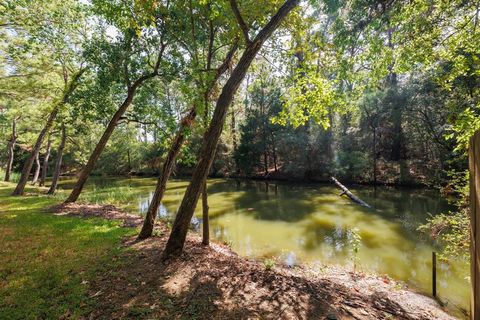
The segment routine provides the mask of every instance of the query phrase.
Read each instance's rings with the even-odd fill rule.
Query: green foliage
[[[459,114],[454,125],[451,128],[451,133],[445,135],[445,139],[455,139],[456,143],[455,151],[462,153],[466,153],[470,144],[470,139],[476,131],[480,130],[480,119],[479,115],[470,108],[466,108],[463,112]]]
[[[350,247],[351,254],[351,258],[353,265],[353,273],[356,273],[357,265],[359,261],[359,259],[358,255],[361,243],[361,237],[358,228],[354,228],[350,230],[349,235],[349,239],[348,239]]]
[[[11,172],[10,177],[10,182],[15,183],[17,183],[20,177],[20,173],[16,172]],[[0,168],[0,179],[3,179],[5,175],[5,170],[4,170]]]
[[[429,218],[427,222],[419,227],[419,231],[429,235],[433,239],[437,241],[441,245],[442,249],[440,253],[440,257],[446,260],[459,258],[468,261],[470,257],[470,253],[469,249],[470,245],[470,231],[469,200],[469,171],[459,172],[453,171],[449,173],[450,183],[446,188],[451,190],[455,197],[454,199],[457,211],[446,213]]]
[[[275,265],[275,261],[272,259],[265,259],[263,262],[263,264],[265,268],[265,270],[270,271],[274,269]]]
[[[351,180],[359,180],[364,177],[365,171],[368,170],[371,160],[369,156],[365,152],[359,151],[348,151],[342,150],[338,152],[338,157],[333,170],[337,176],[346,177]]]
[[[480,38],[477,3],[459,0],[374,2],[363,0],[306,1],[283,24],[280,32],[269,40],[251,69],[228,115],[231,119],[218,146],[212,174],[272,175],[326,181],[332,174],[346,181],[394,183],[420,183],[439,186],[450,185],[464,195],[467,187],[459,178],[466,170],[465,155],[471,135],[480,128]],[[247,42],[228,1],[184,0],[174,2],[95,0],[89,2],[69,0],[28,1],[20,0],[0,3],[0,132],[1,150],[5,150],[11,135],[13,120],[18,123],[18,136],[14,168],[17,172],[44,124],[45,115],[60,103],[71,79],[80,70],[85,70],[73,93],[62,107],[51,135],[54,148],[58,146],[60,123],[66,124],[68,136],[63,171],[74,172],[84,165],[112,116],[136,81],[154,70],[160,47],[164,49],[157,75],[138,88],[132,105],[120,120],[95,169],[98,175],[133,174],[157,174],[178,128],[179,120],[190,110],[196,110],[197,123],[186,131],[186,141],[177,160],[178,169],[195,166],[204,131],[221,88]],[[236,1],[251,39],[283,1],[279,0]],[[447,224],[450,234],[442,233],[443,241],[451,244],[451,253],[466,237],[465,202],[463,197],[457,215],[451,214],[433,219],[426,228]],[[221,76],[218,70],[229,50],[238,44],[238,51]],[[97,202],[113,201],[112,194],[107,193],[88,199]],[[5,164],[6,154],[1,153],[0,160]],[[40,154],[42,159],[46,150],[43,145]]]
[[[293,85],[289,87],[285,95],[285,104],[283,110],[276,116],[272,118],[272,123],[283,125],[290,124],[295,128],[303,125],[311,119],[322,126],[326,129],[330,126],[328,115],[335,109],[340,109],[343,104],[340,96],[336,92],[330,81],[321,77],[317,74],[308,74],[300,71],[300,75],[294,78]]]
[[[451,212],[435,216],[429,219],[427,223],[419,227],[419,230],[429,235],[443,245],[440,254],[440,258],[447,261],[451,259],[463,259],[469,262],[470,256],[470,237],[468,232],[470,225],[468,210],[465,208],[457,212]]]

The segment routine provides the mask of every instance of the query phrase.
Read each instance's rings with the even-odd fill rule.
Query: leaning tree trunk
[[[163,58],[163,54],[166,47],[166,44],[161,40],[162,43],[159,50],[158,57],[152,72],[144,75],[136,79],[132,84],[128,86],[127,96],[119,108],[110,121],[102,136],[96,146],[87,163],[81,172],[79,177],[70,195],[65,201],[65,203],[72,203],[76,201],[80,195],[85,184],[95,165],[104,149],[118,122],[131,104],[138,88],[146,81],[157,76],[160,65]]]
[[[62,99],[58,102],[50,113],[48,117],[47,121],[44,127],[40,133],[29,157],[24,164],[19,181],[12,195],[22,195],[24,191],[26,185],[34,162],[39,152],[44,139],[47,134],[50,130],[53,124],[56,117],[62,106],[66,104],[70,96],[78,85],[78,81],[86,69],[81,69],[74,75],[66,87],[64,91]]]
[[[34,185],[38,182],[39,174],[40,176],[41,167],[41,163],[39,157],[39,153],[37,153],[37,155],[35,159],[35,166],[36,164],[35,170],[32,181],[32,185]]]
[[[57,156],[51,185],[47,193],[48,194],[53,194],[57,191],[56,190],[58,183],[59,178],[61,173],[61,169],[63,157],[63,152],[65,147],[66,141],[66,129],[64,124],[62,124],[62,129],[61,127],[62,132],[61,141],[57,151]]]
[[[371,209],[373,209],[371,206],[356,196],[347,188],[342,184],[334,177],[331,177],[331,179],[342,191],[343,192],[339,195],[341,196],[346,195],[354,202],[364,207]]]
[[[236,123],[235,110],[232,110],[231,117],[231,129],[233,145],[233,150],[235,167],[235,173],[238,175],[240,172],[238,160],[236,154],[238,147],[237,135],[236,128]]]
[[[188,186],[174,222],[164,253],[164,258],[174,255],[180,254],[183,249],[188,229],[189,224],[193,215],[205,179],[213,161],[215,152],[225,121],[228,109],[239,86],[243,80],[249,67],[265,41],[279,25],[293,8],[298,4],[299,0],[287,0],[262,30],[261,30],[253,41],[247,41],[248,45],[234,70],[224,86],[217,102],[215,110],[209,127],[204,136],[200,157],[200,159],[195,169],[191,182]]]
[[[148,79],[153,77],[158,73],[154,72],[154,73],[139,78],[128,90],[127,96],[116,112],[113,116],[91,155],[86,165],[82,170],[78,179],[72,191],[69,196],[65,201],[65,203],[72,203],[78,200],[79,197],[87,180],[94,168],[107,143],[118,123],[118,122],[131,104],[138,88]]]
[[[10,181],[10,177],[12,170],[14,158],[14,150],[17,138],[18,138],[16,128],[16,119],[13,119],[12,124],[12,133],[10,141],[9,141],[7,149],[8,157],[4,182],[9,182]]]
[[[44,186],[47,175],[48,168],[50,155],[51,151],[51,139],[49,138],[48,140],[46,152],[44,158],[41,174],[39,186]]]
[[[157,212],[164,195],[166,189],[166,185],[171,175],[176,158],[178,155],[186,137],[186,131],[192,126],[196,116],[196,109],[195,107],[181,120],[179,127],[178,132],[170,148],[163,166],[150,204],[141,230],[138,239],[142,240],[152,236]],[[221,65],[218,68],[215,75],[205,93],[205,102],[209,97],[212,89],[220,77],[228,68],[238,47],[236,42],[230,49]]]
[[[85,184],[89,176],[94,169],[95,165],[104,149],[118,122],[127,109],[130,105],[133,99],[135,91],[130,89],[126,98],[112,118],[109,123],[101,138],[97,144],[89,159],[87,163],[81,172],[79,177],[72,191],[69,196],[65,201],[65,203],[71,203],[76,201],[80,195]]]
[[[166,189],[166,185],[175,164],[175,160],[179,153],[186,136],[186,131],[192,124],[196,116],[195,107],[189,113],[182,121],[178,132],[175,138],[164,162],[160,176],[150,204],[140,233],[137,239],[142,240],[148,238],[153,234],[153,230],[158,209]]]
[[[57,105],[52,111],[49,116],[45,125],[45,126],[40,133],[30,155],[24,164],[19,181],[12,195],[23,195],[25,187],[28,181],[29,176],[34,162],[37,157],[44,138],[49,131],[52,126],[55,119],[59,111],[60,105]]]

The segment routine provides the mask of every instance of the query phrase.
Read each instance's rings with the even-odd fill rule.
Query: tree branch
[[[135,123],[143,125],[151,125],[164,132],[166,131],[157,123],[152,121],[145,121],[141,120],[136,117],[132,117],[127,115],[128,116],[124,116],[120,117],[118,124],[125,123]],[[124,121],[125,122],[120,122],[120,121]]]
[[[245,40],[248,45],[251,41],[249,37],[249,29],[247,25],[243,19],[239,10],[236,0],[229,0],[231,8],[233,12],[245,39]]]

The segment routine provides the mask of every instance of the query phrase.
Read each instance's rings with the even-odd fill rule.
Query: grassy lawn
[[[94,308],[93,302],[86,296],[86,289],[90,280],[94,277],[95,273],[103,268],[111,268],[119,251],[122,236],[132,234],[134,230],[120,227],[118,222],[99,219],[86,219],[56,216],[46,213],[45,209],[60,202],[59,198],[40,195],[32,195],[21,197],[9,196],[15,186],[10,183],[0,183],[0,319],[44,319],[77,318]]]

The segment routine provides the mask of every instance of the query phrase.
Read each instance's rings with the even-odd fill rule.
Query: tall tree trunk
[[[78,85],[80,79],[82,75],[86,70],[85,68],[80,70],[72,76],[71,80],[66,86],[61,100],[55,105],[53,109],[50,113],[47,119],[46,123],[44,127],[41,131],[38,137],[30,155],[24,164],[19,181],[12,195],[22,195],[24,191],[26,185],[34,162],[39,152],[44,139],[47,134],[50,130],[58,113],[62,107],[66,104],[70,96],[74,91]]]
[[[273,161],[275,173],[276,172],[278,171],[277,161],[276,144],[275,137],[273,131],[271,131],[272,150]]]
[[[39,153],[37,153],[37,155],[35,159],[35,165],[36,165],[34,174],[32,180],[32,185],[34,185],[38,182],[39,174],[40,176],[41,167],[41,163],[39,157]]]
[[[268,155],[266,146],[266,142],[264,142],[264,150],[263,154],[264,162],[264,171],[266,177],[268,174]]]
[[[186,136],[186,130],[192,125],[196,115],[195,108],[193,108],[185,118],[181,122],[181,124],[163,165],[159,179],[150,204],[140,233],[138,236],[138,240],[146,239],[152,235],[156,216],[165,191],[167,182],[170,176],[174,166],[176,158],[179,153]]]
[[[217,102],[215,110],[209,127],[204,136],[201,152],[200,159],[195,169],[191,182],[188,186],[174,222],[164,253],[164,257],[166,258],[172,255],[180,254],[183,248],[187,233],[189,224],[193,215],[201,191],[214,157],[216,148],[224,125],[228,109],[239,86],[245,77],[247,70],[265,41],[274,31],[294,7],[298,4],[299,0],[287,0],[267,24],[258,34],[254,40],[248,43],[247,47],[234,70],[224,86]]]
[[[48,139],[48,140],[46,152],[44,158],[40,181],[39,186],[44,186],[47,175],[48,167],[49,163],[49,159],[51,151],[51,138]]]
[[[266,121],[267,121],[266,117],[265,94],[265,88],[263,84],[262,83],[261,90],[261,97],[260,110],[262,118],[262,139],[261,139],[263,143],[263,158],[264,172],[265,176],[267,176],[269,167],[268,162],[268,143],[266,125]]]
[[[231,128],[233,144],[233,149],[235,155],[238,147],[237,133],[236,128],[236,119],[234,110],[232,110],[231,117]],[[240,172],[240,171],[237,157],[236,156],[234,160],[235,162],[235,171],[238,175]]]
[[[373,127],[373,181],[375,188],[377,184],[377,153],[376,148],[377,142],[376,127]]]
[[[263,87],[262,88],[262,102],[261,106],[262,122],[262,132],[263,152],[263,156],[264,172],[265,176],[267,176],[269,167],[268,160],[268,145],[266,129],[266,119],[264,103],[263,102],[264,98]]]
[[[57,105],[50,114],[44,127],[40,133],[30,155],[24,164],[19,181],[12,195],[23,195],[25,187],[28,181],[29,176],[33,166],[33,164],[38,155],[41,146],[45,136],[50,130],[57,115],[60,107],[61,106]]]
[[[76,201],[80,195],[87,180],[100,156],[104,149],[118,122],[131,104],[138,88],[146,81],[157,76],[166,46],[162,39],[161,35],[161,43],[155,65],[152,72],[139,77],[130,85],[130,81],[128,81],[129,85],[128,84],[127,96],[110,121],[90,157],[87,163],[81,172],[79,177],[70,195],[65,201],[65,203],[71,203]]]
[[[138,88],[147,80],[154,77],[157,73],[156,72],[137,79],[133,85],[128,89],[127,96],[116,112],[113,116],[91,155],[87,163],[82,170],[78,179],[72,191],[69,196],[65,201],[65,203],[72,203],[78,200],[79,197],[87,180],[94,168],[107,143],[118,123],[118,122],[131,104]]]
[[[147,126],[145,123],[143,126],[143,130],[144,142],[147,143],[148,143],[148,135]]]
[[[208,246],[209,244],[209,213],[208,198],[207,181],[207,177],[205,177],[203,186],[202,195],[202,225],[203,229],[202,236],[202,244]],[[204,93],[204,97],[203,101],[204,105],[204,114],[203,118],[204,124],[204,128],[207,128],[208,124],[209,108],[209,104],[210,94],[218,78],[213,80],[210,85]],[[208,55],[206,65],[207,70],[210,70],[212,62],[213,54],[214,39],[215,33],[212,21],[211,19],[209,22],[210,38],[209,36]],[[227,61],[229,63],[231,62]]]
[[[394,61],[388,67],[389,72],[387,80],[389,86],[388,90],[389,94],[389,102],[392,107],[391,114],[391,121],[393,125],[392,131],[391,159],[395,161],[400,161],[404,159],[404,141],[402,124],[403,112],[403,99],[400,98],[398,94],[398,81],[396,72],[394,70]],[[387,45],[393,51],[395,47],[393,40],[393,28],[390,28],[387,33],[388,42]]]
[[[152,200],[147,211],[141,231],[138,237],[139,241],[152,236],[155,221],[158,210],[166,189],[166,185],[174,166],[176,158],[178,155],[185,139],[187,130],[192,126],[196,116],[196,111],[194,107],[180,123],[178,131],[174,140],[170,148],[165,161],[162,167],[161,173],[157,182],[157,185],[153,195]],[[216,83],[220,77],[228,68],[238,47],[236,42],[229,51],[224,60],[216,72],[215,76],[206,92],[206,98],[210,97],[210,93]]]
[[[12,170],[14,158],[14,150],[17,138],[18,138],[17,134],[16,125],[16,119],[12,119],[12,133],[11,138],[8,144],[7,149],[8,157],[5,175],[5,181],[8,182],[10,181],[10,177]]]
[[[202,191],[202,224],[203,222],[202,243],[204,245],[209,245],[209,210],[208,201],[207,182],[205,178]]]
[[[66,139],[66,129],[64,124],[62,124],[61,131],[62,132],[61,137],[61,141],[57,151],[57,156],[51,185],[47,193],[48,194],[53,194],[57,191],[56,190],[61,172],[62,161],[63,157],[63,152],[65,147]]]
[[[131,159],[130,149],[127,149],[127,157],[128,173],[130,174],[132,172],[132,168]]]

